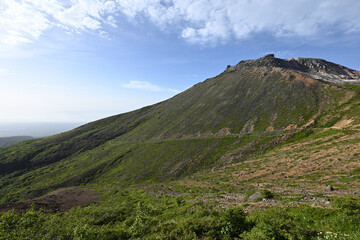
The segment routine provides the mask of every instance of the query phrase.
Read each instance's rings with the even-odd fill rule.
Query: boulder
[[[261,193],[260,192],[256,192],[250,196],[248,200],[251,202],[255,201],[260,198],[261,198]]]

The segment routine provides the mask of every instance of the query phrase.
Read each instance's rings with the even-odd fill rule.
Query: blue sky
[[[233,65],[241,60],[257,58],[271,52],[281,58],[304,57],[323,58],[360,71],[360,2],[356,0],[217,0],[33,0],[0,0],[0,8],[0,122],[86,122],[128,111],[164,100],[207,78],[215,76],[222,72],[228,64]]]

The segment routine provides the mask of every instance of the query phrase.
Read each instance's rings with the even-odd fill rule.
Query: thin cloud
[[[0,75],[9,75],[10,74],[10,70],[2,68],[0,68]]]
[[[163,90],[161,87],[154,85],[148,82],[142,81],[131,81],[128,83],[123,85],[123,87],[133,89],[137,89],[149,91],[155,92],[159,92]]]
[[[191,43],[198,44],[215,44],[222,43],[235,39],[245,39],[257,33],[267,33],[279,38],[286,37],[325,37],[330,33],[351,34],[360,32],[360,15],[358,11],[360,7],[360,1],[356,0],[298,0],[294,1],[282,0],[254,0],[250,1],[236,0],[146,0],[75,0],[66,2],[59,0],[3,0],[0,4],[0,41],[6,44],[19,45],[35,41],[47,31],[53,28],[59,28],[69,32],[80,33],[84,31],[94,31],[103,36],[106,27],[117,28],[117,21],[121,15],[127,17],[131,22],[146,19],[154,24],[167,31],[174,29],[180,37]]]
[[[147,91],[156,92],[169,92],[178,93],[181,91],[174,89],[168,88],[168,89],[155,85],[145,81],[130,81],[129,83],[122,85],[124,88],[135,89],[143,90]]]
[[[170,89],[166,89],[170,92],[175,93],[177,94],[181,92],[179,90],[168,88]]]

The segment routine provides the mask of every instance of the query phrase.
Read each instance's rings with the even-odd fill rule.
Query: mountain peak
[[[323,59],[313,58],[302,58],[298,57],[296,58],[284,59],[276,58],[274,54],[268,54],[263,57],[257,59],[251,60],[246,60],[240,61],[237,65],[231,66],[229,65],[225,71],[225,72],[229,72],[247,69],[250,68],[280,68],[297,72],[310,77],[314,79],[328,82],[337,83],[351,83],[360,84],[360,72],[343,66],[335,63],[329,62]]]
[[[274,59],[275,57],[275,55],[273,54],[268,54],[263,57],[261,58],[264,59]]]

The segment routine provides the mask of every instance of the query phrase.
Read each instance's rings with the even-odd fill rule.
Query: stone
[[[248,200],[251,202],[252,202],[260,198],[261,198],[261,193],[260,192],[256,192],[250,196]]]
[[[330,191],[334,191],[334,190],[333,186],[329,185],[326,187],[326,190]]]
[[[302,193],[302,197],[303,199],[307,199],[308,198],[308,194],[307,193],[303,188]]]

